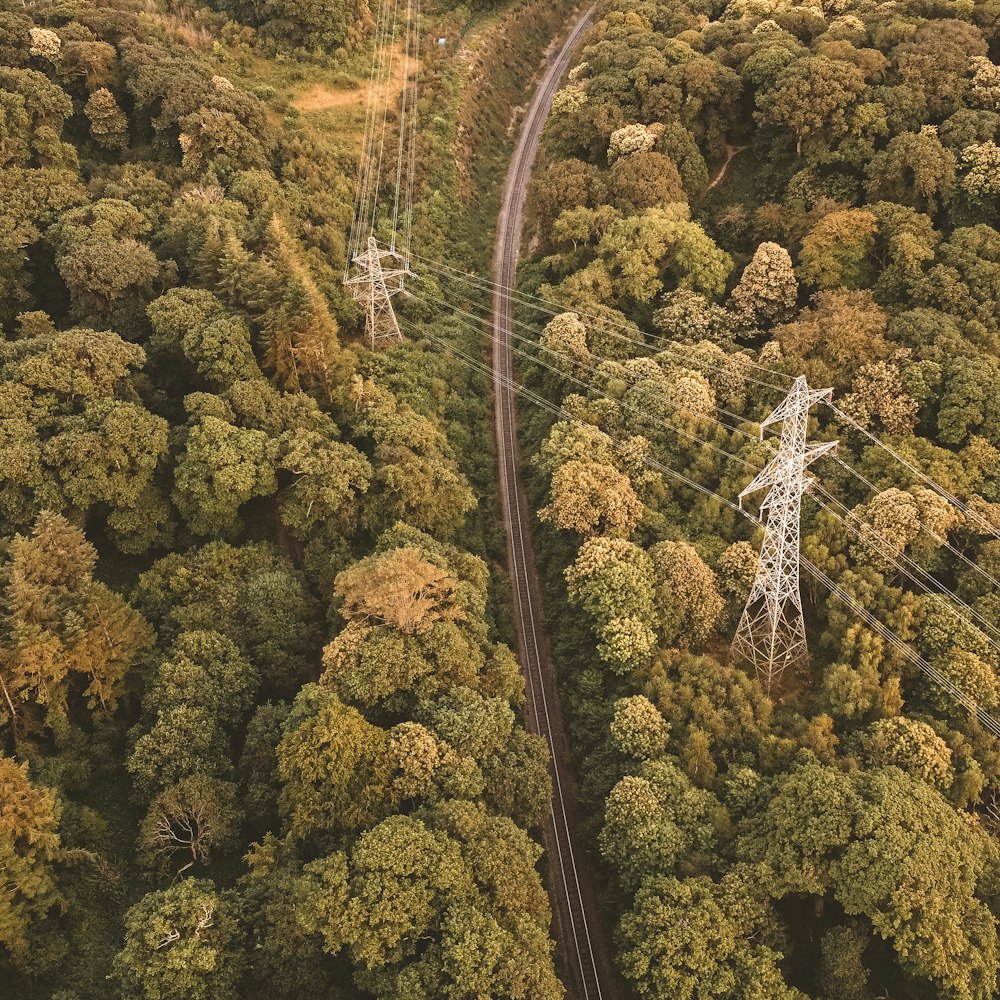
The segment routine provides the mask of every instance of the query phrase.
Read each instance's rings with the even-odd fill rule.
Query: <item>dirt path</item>
[[[750,148],[749,145],[745,145],[737,147],[733,147],[727,144],[727,157],[710,182],[706,190],[712,190],[724,180],[733,159],[740,153]]]
[[[552,795],[550,815],[544,831],[548,870],[548,888],[554,912],[561,965],[566,969],[568,990],[580,1000],[615,1000],[621,993],[614,967],[608,929],[599,910],[584,850],[577,833],[578,807],[566,733],[552,659],[544,627],[541,586],[535,560],[532,536],[533,515],[522,484],[513,382],[511,289],[515,286],[517,262],[523,227],[523,207],[533,164],[552,99],[568,67],[576,44],[591,21],[592,11],[587,11],[575,22],[562,46],[552,55],[526,113],[507,176],[497,227],[493,272],[494,283],[492,360],[495,428],[499,467],[498,474],[518,637],[519,656],[527,687],[526,725],[547,740],[551,756]]]

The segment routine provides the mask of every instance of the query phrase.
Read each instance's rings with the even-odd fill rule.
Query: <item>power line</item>
[[[504,288],[503,292],[517,304],[540,313],[551,316],[569,312],[588,320],[603,332],[618,340],[647,349],[653,348],[645,339],[639,339],[617,331],[635,329],[629,323],[574,307],[568,307],[537,296]],[[414,258],[432,272],[450,280],[456,280],[490,295],[498,286],[490,280],[431,261],[415,253]],[[662,350],[667,353],[677,354],[690,363],[691,358],[666,337],[650,335],[663,345]],[[770,390],[783,394],[788,391],[789,386],[781,386],[748,376],[748,381]],[[793,381],[793,377],[762,366],[743,355],[751,368]],[[700,357],[699,362],[721,371],[723,367]]]
[[[739,495],[740,506],[747,495],[765,488],[769,491],[760,507],[767,510],[765,534],[756,573],[733,643],[734,652],[750,660],[768,690],[788,666],[793,666],[807,659],[807,644],[800,590],[800,540],[802,496],[809,484],[805,470],[812,462],[836,448],[836,442],[808,443],[807,427],[811,406],[829,397],[831,389],[810,389],[804,376],[799,376],[789,394],[761,424],[761,435],[768,425],[778,422],[782,425],[780,444],[775,455]]]
[[[983,633],[986,641],[1000,652],[1000,646],[984,633],[992,632],[1000,639],[1000,632],[978,612],[940,581],[903,552],[897,557],[892,554],[892,544],[871,529],[864,533],[857,528],[847,507],[820,484],[816,487],[831,501],[843,507],[848,514],[847,520],[821,501],[815,501],[847,530],[858,537],[862,542],[878,548],[879,554],[920,589],[940,602],[942,593],[964,609],[981,624],[976,625],[949,605],[942,605],[964,624]],[[726,460],[732,461],[754,471],[755,466],[694,432],[653,415],[641,412],[620,398],[599,389],[587,382],[511,344],[513,352],[554,373],[565,381],[572,382],[590,393],[611,400],[625,412],[635,414],[647,421],[718,453]],[[528,342],[535,348],[576,364],[597,374],[596,366],[588,363],[549,346],[531,341],[511,330],[509,335],[518,340]],[[746,432],[732,428],[707,414],[699,414],[696,419],[716,424],[724,430]],[[935,586],[934,591],[900,563],[901,558]],[[469,321],[477,322],[479,318],[460,307],[449,306]],[[445,300],[432,296],[416,296],[421,300],[450,306]],[[820,453],[829,454],[831,449],[820,444]],[[765,421],[761,426],[762,431],[769,421]]]
[[[540,297],[507,289],[505,293],[522,306],[552,316],[567,311],[591,320],[599,329],[615,338],[651,351],[657,349],[646,340],[624,335],[614,331],[634,329],[629,324],[579,309],[567,308]],[[936,492],[995,537],[1000,537],[1000,531],[986,521],[966,504],[868,431],[828,400],[825,404],[844,421],[890,455],[896,461],[901,463]],[[457,280],[484,292],[489,292],[497,286],[491,281],[418,255],[413,256],[430,270],[448,280]],[[724,371],[724,366],[705,357],[692,358],[671,345],[662,352],[678,356],[689,365],[702,365],[718,372]],[[776,377],[791,379],[789,375],[751,361],[746,354],[739,354],[751,368]],[[746,381],[764,388],[784,393],[787,389],[743,373]],[[735,419],[742,420],[747,419],[718,406],[720,411]],[[949,543],[944,542],[955,554],[964,559]],[[729,428],[735,432],[741,432],[736,428]],[[666,338],[653,338],[662,341]]]
[[[821,501],[816,501],[847,530],[874,547],[880,541],[879,553],[893,566],[922,590],[939,600],[942,593],[964,609],[981,624],[976,625],[949,605],[945,605],[952,614],[965,624],[981,632],[992,633],[1000,639],[1000,632],[977,611],[940,581],[903,552],[899,553],[899,559],[893,556],[890,543],[870,529],[862,535],[850,518],[851,513],[844,504],[819,484],[818,489],[833,502],[843,506],[849,517],[843,518]],[[615,402],[623,411],[637,414],[643,419],[710,449],[727,459],[754,470],[755,466],[691,431],[658,417],[638,411],[623,400],[598,388],[566,371],[524,351],[512,346],[513,351],[591,393]],[[512,337],[591,372],[599,375],[596,363],[591,363],[520,335],[511,329]],[[724,430],[753,437],[740,428],[732,428],[708,414],[697,414],[697,420],[714,423]],[[424,295],[417,298],[447,306],[476,322],[478,317],[437,297]],[[918,579],[899,562],[900,558],[910,565],[936,588]],[[986,634],[987,641],[1000,651],[1000,647]],[[521,325],[514,319],[514,326]]]
[[[990,524],[944,487],[932,479],[916,466],[889,446],[885,444],[853,418],[831,402],[826,403],[839,419],[889,454],[897,461],[906,467],[931,489],[956,507],[972,520],[979,522],[986,532],[996,537],[1000,537],[1000,531],[994,526]]]
[[[944,547],[974,572],[995,587],[1000,588],[1000,581],[971,560],[962,552],[948,541],[946,537],[940,536],[918,518],[917,524],[938,543]],[[881,492],[875,484],[862,473],[838,456],[834,460],[852,475],[865,485],[875,494]]]
[[[977,717],[981,725],[994,735],[1000,737],[1000,723],[996,720],[950,679],[903,640],[811,561],[803,557],[801,561],[803,568],[849,606],[872,630],[900,652],[934,682]],[[760,519],[743,510],[739,505],[650,456],[640,456],[643,462],[675,481],[741,514],[757,525],[761,524]],[[506,376],[500,376],[502,382],[524,398],[563,420],[583,426],[594,426]],[[424,332],[424,338],[437,345],[472,368],[486,375],[493,374],[488,365],[464,352],[444,339]],[[624,449],[624,444],[610,435],[606,435],[617,448]],[[466,312],[469,318],[478,323],[478,318]]]

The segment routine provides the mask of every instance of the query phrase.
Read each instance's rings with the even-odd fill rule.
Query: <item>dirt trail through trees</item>
[[[728,172],[732,160],[740,153],[750,148],[748,145],[733,147],[727,144],[727,157],[710,182],[708,186],[707,190],[712,190],[723,181]]]

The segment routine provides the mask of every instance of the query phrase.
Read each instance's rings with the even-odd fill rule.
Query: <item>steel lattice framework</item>
[[[409,274],[418,137],[417,124],[417,100],[420,65],[421,0],[406,0],[404,12],[397,0],[376,0],[371,76],[369,82],[364,136],[359,164],[351,228],[348,235],[344,282],[365,310],[366,338],[372,350],[403,339],[391,299],[404,290],[405,277]],[[396,70],[401,55],[402,87],[398,92]],[[381,250],[375,234],[385,237]]]
[[[761,424],[761,438],[768,426],[780,422],[782,427],[779,447],[773,459],[739,495],[740,507],[746,495],[768,487],[767,495],[761,504],[761,514],[766,516],[765,535],[755,578],[732,645],[732,655],[752,661],[759,676],[769,689],[788,665],[804,662],[808,655],[800,591],[800,530],[801,498],[813,481],[804,471],[818,457],[836,451],[837,442],[807,443],[807,424],[811,405],[832,397],[832,389],[809,389],[805,377],[799,376],[789,394]]]
[[[383,266],[383,262],[396,256],[392,251],[380,249],[374,237],[369,237],[366,251],[353,259],[355,274],[344,283],[350,288],[355,299],[366,308],[366,333],[370,346],[373,350],[400,340],[402,336],[390,298],[403,290],[404,269]]]

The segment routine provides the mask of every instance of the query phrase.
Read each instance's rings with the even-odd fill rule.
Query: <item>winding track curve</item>
[[[493,267],[494,292],[492,361],[495,429],[499,463],[499,480],[520,657],[527,688],[527,725],[547,740],[550,749],[553,792],[545,834],[549,872],[549,890],[557,925],[557,935],[572,988],[579,1000],[614,1000],[617,991],[606,928],[598,913],[594,891],[576,833],[576,802],[564,725],[559,705],[554,670],[543,629],[541,594],[531,537],[532,517],[520,478],[511,335],[513,320],[510,292],[514,288],[523,223],[523,207],[533,164],[553,97],[569,65],[574,50],[594,14],[589,9],[576,20],[557,54],[550,59],[527,111],[507,175],[498,222]]]

